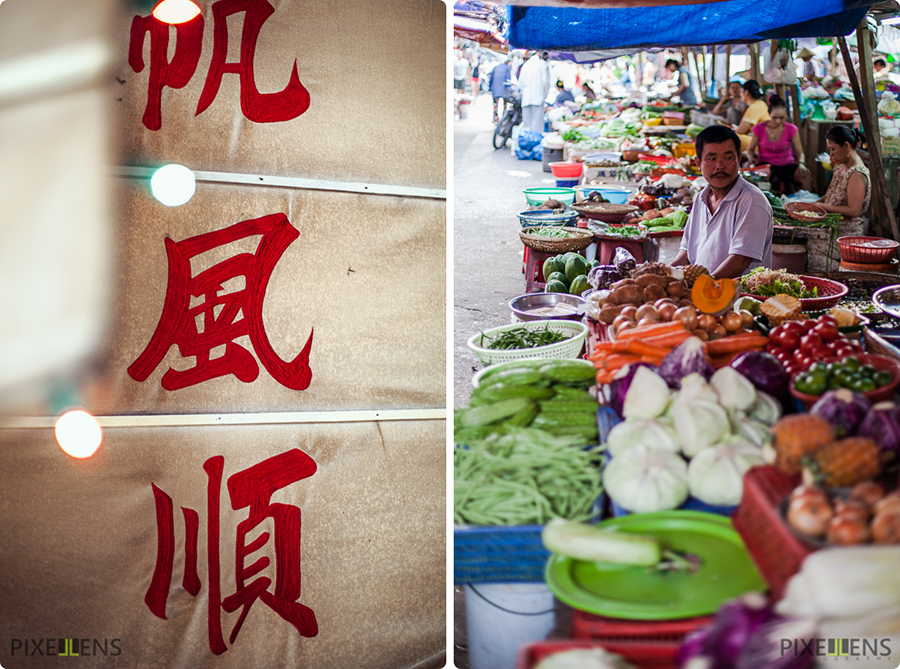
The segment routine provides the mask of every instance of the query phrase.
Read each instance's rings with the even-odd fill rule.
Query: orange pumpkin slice
[[[729,309],[737,297],[737,281],[728,278],[716,279],[709,275],[702,274],[696,279],[691,291],[691,299],[698,310],[703,313],[710,314],[717,314]]]

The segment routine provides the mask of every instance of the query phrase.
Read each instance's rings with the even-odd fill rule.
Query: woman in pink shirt
[[[786,103],[779,97],[773,96],[770,103],[769,120],[755,125],[751,130],[751,138],[746,154],[750,165],[759,165],[768,164],[770,168],[770,183],[776,192],[780,185],[784,185],[784,194],[792,194],[804,181],[809,173],[806,167],[804,154],[797,126],[787,122],[787,112]]]

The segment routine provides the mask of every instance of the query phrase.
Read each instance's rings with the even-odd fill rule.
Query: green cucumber
[[[551,552],[581,561],[611,563],[645,567],[655,565],[661,561],[661,549],[659,541],[653,537],[633,533],[610,530],[594,525],[554,518],[547,523],[542,533],[543,544]]]
[[[517,397],[502,400],[486,405],[471,407],[459,416],[458,421],[459,426],[463,428],[480,427],[496,423],[512,416],[534,402],[527,398]]]

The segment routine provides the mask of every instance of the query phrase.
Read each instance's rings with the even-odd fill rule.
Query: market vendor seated
[[[723,116],[728,124],[734,126],[739,124],[748,105],[742,101],[742,95],[743,89],[740,81],[731,81],[728,87],[727,95],[723,96],[711,111],[714,115]]]
[[[855,129],[842,125],[836,125],[830,129],[826,136],[826,144],[833,169],[833,175],[826,194],[815,202],[828,212],[841,214],[848,219],[854,219],[861,216],[867,210],[871,197],[871,182],[869,171],[856,152],[857,141],[861,136]]]
[[[787,195],[793,194],[802,185],[809,174],[797,126],[787,122],[787,107],[785,101],[776,95],[770,99],[769,109],[770,119],[753,127],[749,146],[746,155],[751,166],[770,165],[770,182],[773,190],[777,191],[783,188],[783,193]]]
[[[740,123],[732,127],[738,135],[741,143],[741,151],[747,151],[751,140],[750,130],[756,125],[769,120],[769,111],[758,82],[752,79],[745,81],[742,85],[741,100],[748,105],[741,119]]]
[[[762,191],[742,178],[739,173],[741,153],[739,136],[728,126],[714,125],[703,130],[697,137],[695,142],[699,167],[707,184],[695,199],[683,235],[679,252],[670,264],[674,266],[697,264],[706,267],[715,278],[735,278],[756,267],[772,267],[773,216],[771,206]]]

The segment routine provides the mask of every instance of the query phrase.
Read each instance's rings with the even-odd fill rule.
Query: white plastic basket
[[[580,353],[588,332],[587,326],[579,321],[541,320],[535,321],[521,322],[490,329],[472,336],[467,342],[468,347],[484,365],[489,365],[516,360],[531,358],[577,358]],[[489,340],[501,333],[522,327],[532,330],[537,330],[547,328],[551,331],[560,333],[568,337],[565,340],[548,345],[521,349],[491,349],[480,346],[483,337]]]

